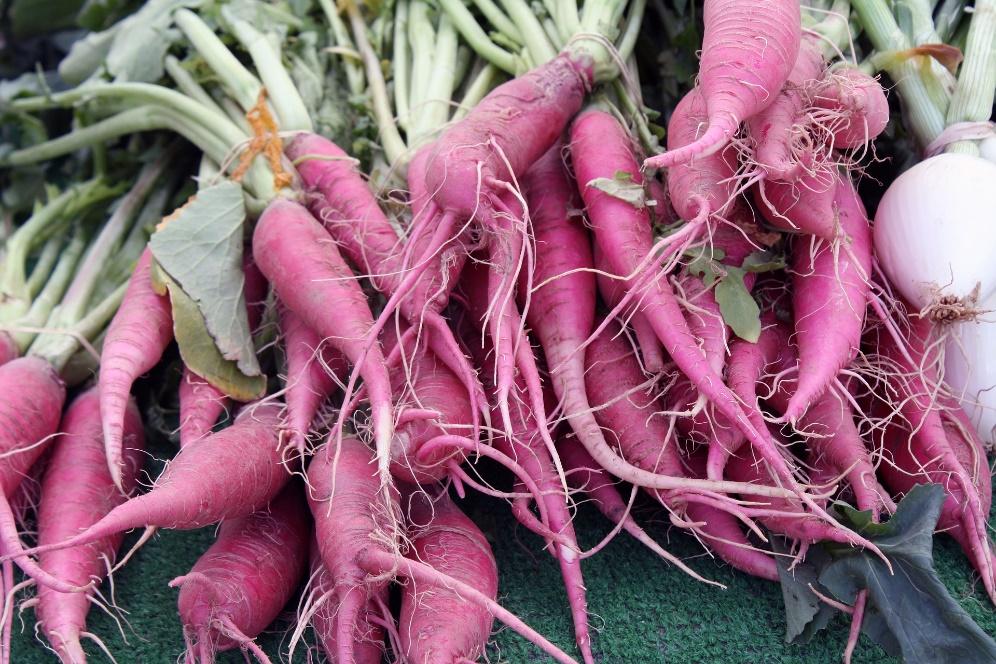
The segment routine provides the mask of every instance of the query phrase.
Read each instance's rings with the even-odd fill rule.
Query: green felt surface
[[[704,556],[696,541],[670,527],[663,514],[644,507],[636,514],[652,535],[704,575],[729,586],[726,591],[697,582],[662,561],[623,534],[583,565],[591,612],[596,656],[603,662],[666,662],[675,664],[744,663],[822,664],[838,661],[847,636],[847,623],[839,617],[808,646],[785,645],[781,589],[775,584],[750,578]],[[88,628],[102,638],[120,664],[170,664],[183,654],[183,641],[176,610],[177,591],[166,587],[171,579],[186,572],[213,539],[213,529],[190,532],[164,532],[136,554],[132,561],[115,575],[115,598],[123,619],[126,644],[111,618],[95,608],[90,615]],[[540,549],[540,540],[517,526],[504,502],[472,496],[461,504],[489,537],[500,567],[500,599],[504,605],[573,655],[573,634],[559,572],[554,560]],[[970,568],[957,545],[945,537],[935,537],[935,561],[940,575],[955,597],[988,633],[996,635],[996,614],[980,592],[975,592]],[[15,622],[13,663],[28,664],[56,661],[35,637],[33,613],[27,608]],[[510,630],[498,630],[494,636],[488,661],[517,663],[550,661]],[[581,544],[587,548],[598,542],[610,527],[591,507],[581,506],[576,523]],[[286,661],[285,620],[259,639],[274,661]],[[862,636],[854,664],[883,664],[895,661]],[[244,662],[238,651],[220,655],[218,662]],[[108,661],[90,644],[85,644],[93,662]],[[307,662],[303,647],[294,654],[294,661]]]

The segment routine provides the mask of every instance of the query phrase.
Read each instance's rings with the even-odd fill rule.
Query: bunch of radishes
[[[0,500],[0,536],[9,592],[12,560],[39,585],[36,611],[45,634],[63,661],[81,662],[88,594],[106,573],[126,529],[221,527],[216,542],[176,584],[189,661],[212,661],[215,651],[238,647],[268,661],[253,641],[308,579],[294,644],[310,624],[332,662],[381,661],[386,650],[405,662],[465,661],[482,656],[495,617],[560,661],[573,659],[497,604],[497,566],[486,539],[448,494],[478,491],[508,502],[518,522],[541,537],[563,576],[579,654],[594,662],[581,564],[604,545],[582,551],[571,524],[574,504],[586,494],[613,524],[698,579],[697,573],[658,544],[631,516],[618,482],[643,490],[714,554],[744,572],[776,582],[781,577],[770,535],[785,537],[796,562],[823,543],[890,559],[867,532],[844,525],[835,500],[867,512],[870,524],[887,519],[915,483],[940,483],[948,493],[938,524],[960,541],[996,601],[992,545],[986,532],[992,487],[983,441],[991,412],[961,409],[958,398],[985,406],[986,305],[996,287],[981,276],[991,264],[981,215],[932,198],[934,188],[983,210],[996,190],[996,167],[977,156],[934,156],[898,178],[886,193],[872,227],[856,187],[857,172],[890,117],[879,80],[836,56],[852,39],[845,0],[802,9],[796,0],[706,0],[699,81],[669,112],[666,152],[643,161],[649,129],[641,104],[624,86],[644,4],[602,0],[560,7],[541,24],[520,0],[481,9],[491,33],[460,3],[443,1],[440,14],[413,0],[371,27],[358,7],[322,6],[334,49],[356,50],[346,85],[365,80],[379,137],[372,174],[402,194],[380,197],[348,151],[314,130],[321,103],[292,77],[277,46],[234,9],[212,23],[187,8],[167,15],[211,74],[199,83],[174,59],[163,62],[175,85],[95,78],[73,90],[13,103],[20,111],[114,99],[113,115],[63,137],[9,154],[7,165],[29,164],[137,130],[169,128],[185,135],[203,152],[198,193],[160,224],[117,300],[83,317],[93,286],[72,287],[58,313],[93,339],[116,307],[103,338],[97,386],[79,394],[62,415],[65,389],[57,374],[77,348],[43,337],[32,354],[0,365],[0,448],[6,500]],[[141,418],[129,392],[176,341],[185,366],[178,394],[180,451],[149,491],[133,497],[143,442]],[[38,512],[38,547],[24,549],[10,504],[30,466],[51,445]],[[225,265],[203,265],[194,282],[170,271],[179,252],[231,241]],[[886,611],[864,591],[828,600],[853,615],[849,659],[866,609]],[[235,272],[241,291],[223,300],[233,322],[220,335],[211,287]],[[93,273],[128,226],[108,222],[85,262]],[[511,492],[494,489],[474,467],[482,457],[502,465],[513,477]],[[227,205],[250,211],[252,233],[218,232]],[[875,42],[881,10],[875,0],[853,0]],[[456,72],[461,46],[481,56],[472,71]],[[255,71],[242,64],[216,32],[238,40]],[[234,401],[248,402],[225,429],[216,425]],[[6,262],[23,272],[33,239]],[[132,189],[133,209],[147,197],[149,175]],[[441,79],[415,43],[434,48]],[[388,591],[401,583],[401,608],[393,614]],[[397,65],[389,84],[379,63],[384,56]],[[497,86],[499,68],[514,77]]]

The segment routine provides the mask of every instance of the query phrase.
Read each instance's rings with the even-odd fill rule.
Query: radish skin
[[[769,224],[780,230],[792,233],[803,233],[830,241],[836,240],[841,232],[837,219],[835,202],[840,181],[837,175],[809,174],[790,182],[768,179],[761,181],[755,191],[756,207]]]
[[[339,607],[334,600],[334,589],[331,575],[325,567],[316,543],[313,543],[311,557],[311,594],[315,598],[310,621],[320,646],[330,660],[335,657],[337,651],[335,622]],[[355,632],[361,635],[354,647],[354,664],[381,664],[384,658],[383,631],[379,625],[372,623],[370,619],[373,615],[372,610],[360,618],[361,624],[357,625]]]
[[[796,62],[801,42],[801,10],[798,0],[769,0],[759,3],[746,0],[705,0],[703,11],[704,29],[698,80],[708,111],[708,127],[696,141],[676,150],[671,150],[646,160],[645,168],[673,167],[699,156],[709,156],[724,147],[738,130],[741,122],[750,118],[774,102]]]
[[[463,599],[460,595],[444,586],[425,586],[410,581],[402,587],[399,626],[401,648],[407,661],[413,664],[439,664],[462,661],[476,661],[484,652],[489,639],[494,618],[482,604]],[[408,506],[409,534],[413,544],[406,555],[474,588],[493,601],[497,598],[498,584],[497,564],[490,546],[484,535],[470,519],[466,517],[445,493],[431,500],[423,493],[413,493]]]
[[[885,92],[879,81],[853,66],[842,66],[830,70],[813,94],[813,106],[830,112],[829,128],[832,136],[832,147],[841,150],[860,148],[878,137],[885,129],[889,120],[889,107]]]
[[[395,371],[392,376],[392,387],[402,400],[395,406],[403,422],[397,426],[392,449],[392,474],[401,481],[423,484],[441,481],[449,472],[451,463],[463,463],[464,452],[458,448],[442,448],[427,455],[420,454],[421,447],[435,439],[448,436],[472,436],[473,420],[472,406],[460,381],[430,350],[412,356],[404,371]],[[405,418],[406,408],[427,410],[436,413],[431,419],[422,417]],[[384,344],[387,349],[397,345],[397,341],[390,339]]]
[[[212,664],[214,652],[239,648],[257,653],[261,651],[251,643],[279,614],[298,587],[306,569],[310,528],[298,486],[289,486],[266,508],[247,516],[224,521],[219,529],[217,539],[197,561],[189,573],[170,582],[170,587],[179,587],[178,609],[188,647],[188,658],[203,664]]]
[[[0,365],[4,364],[14,359],[20,355],[18,346],[12,337],[7,332],[0,332]]]
[[[282,428],[282,435],[286,434],[287,443],[303,456],[308,448],[307,438],[322,404],[348,374],[348,365],[340,352],[322,343],[322,339],[291,311],[282,305],[279,309],[279,326],[284,339],[287,367],[287,377],[285,383],[286,416]]]
[[[358,563],[358,555],[367,546],[393,548],[393,544],[381,543],[394,532],[393,520],[398,509],[397,494],[391,490],[392,504],[384,505],[376,470],[377,463],[372,454],[358,439],[346,436],[340,441],[337,450],[332,439],[315,455],[307,469],[308,504],[315,521],[315,533],[324,566],[332,578],[333,595],[330,599],[338,609],[335,619],[335,661],[353,662],[356,650],[369,636],[356,628],[368,622],[365,617],[379,601],[386,604],[388,587],[387,579],[368,580],[365,572]]]
[[[750,542],[734,516],[727,512],[711,505],[693,502],[688,504],[685,516],[694,526],[696,531],[704,540],[709,549],[734,568],[753,576],[775,582],[779,581],[777,565],[773,557]],[[705,459],[703,454],[695,454],[686,458],[690,473],[696,476],[703,476]]]
[[[331,237],[303,206],[286,199],[276,199],[269,204],[257,223],[253,238],[254,254],[262,272],[269,280],[281,301],[307,325],[345,355],[361,374],[370,398],[379,472],[385,488],[390,484],[390,448],[394,434],[391,386],[384,357],[376,340],[370,340],[373,318],[365,296],[352,272],[341,257]],[[329,302],[336,302],[335,315],[326,307]],[[336,428],[343,426],[344,411]],[[351,395],[348,389],[346,402]]]
[[[797,387],[783,414],[783,421],[794,422],[804,414],[811,403],[822,394],[841,369],[852,361],[858,353],[870,288],[872,260],[872,244],[871,231],[865,209],[850,181],[842,180],[837,187],[835,199],[842,236],[840,245],[823,242],[816,247],[814,256],[810,242],[797,240],[793,247],[792,282],[792,297],[795,325],[795,339],[799,354]]]
[[[290,474],[284,464],[283,451],[278,442],[280,403],[249,404],[240,412],[232,426],[187,445],[166,467],[150,491],[124,502],[86,530],[59,543],[27,550],[28,555],[88,544],[133,528],[154,526],[161,528],[189,530],[248,515],[265,507],[288,481]]]
[[[51,575],[25,554],[31,553],[24,549],[20,541],[16,522],[10,503],[33,464],[54,441],[66,395],[65,386],[52,366],[40,358],[25,355],[0,366],[0,394],[5,395],[0,401],[0,452],[4,457],[0,470],[0,483],[4,493],[0,500],[0,544],[4,561],[13,560],[25,574],[41,584],[62,592],[75,592],[82,588]]]
[[[803,116],[810,97],[809,91],[821,76],[824,64],[818,37],[807,33],[802,39],[797,57],[790,73],[771,104],[747,120],[748,131],[753,143],[753,159],[763,172],[766,178],[791,182],[812,169],[817,156],[811,151],[798,155],[795,143],[799,133],[808,133],[810,129]],[[797,141],[805,145],[812,141]]]
[[[97,388],[92,388],[74,399],[62,419],[59,438],[48,461],[42,482],[37,521],[38,545],[43,546],[62,541],[91,526],[127,499],[113,484],[106,462]],[[48,641],[64,664],[83,664],[86,660],[80,641],[91,604],[92,587],[85,593],[60,593],[43,584],[38,589],[35,611],[39,623]],[[54,576],[77,586],[84,586],[104,578],[113,562],[124,535],[115,534],[87,545],[43,553],[38,558],[39,566]],[[122,481],[125,489],[129,493],[135,489],[144,458],[144,437],[142,421],[133,398],[126,409],[124,421]]]
[[[156,293],[152,284],[151,271],[153,259],[151,250],[146,248],[135,267],[122,303],[109,326],[102,350],[98,380],[105,447],[108,465],[116,487],[124,491],[121,477],[123,422],[132,385],[136,379],[147,372],[159,362],[166,348],[173,339],[173,324],[171,308],[168,296]]]
[[[737,164],[733,150],[722,150],[710,155],[701,155],[690,163],[676,164],[667,169],[666,178],[669,198],[678,216],[687,221],[702,219],[714,214],[723,214],[734,199],[735,179]],[[702,126],[708,122],[708,109],[700,86],[689,91],[677,104],[668,123],[667,147],[669,151],[677,151],[694,143]],[[585,185],[579,178],[579,185]]]

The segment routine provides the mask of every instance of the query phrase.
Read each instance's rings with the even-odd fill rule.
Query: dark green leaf
[[[803,644],[809,642],[815,634],[825,628],[836,611],[830,606],[818,598],[809,585],[818,587],[818,577],[820,569],[829,561],[829,555],[820,547],[811,547],[807,554],[806,560],[797,564],[790,570],[792,559],[788,554],[789,550],[783,538],[772,536],[771,541],[777,565],[786,614],[786,625],[785,642]]]
[[[899,504],[897,511],[887,523],[879,524],[869,523],[864,514],[851,510],[844,515],[875,543],[892,564],[892,574],[880,558],[864,549],[837,547],[831,549],[834,558],[819,575],[820,583],[841,601],[851,604],[860,590],[867,589],[869,604],[877,614],[868,624],[865,632],[887,647],[898,647],[905,662],[929,664],[971,664],[996,661],[996,642],[979,628],[948,592],[937,576],[932,563],[933,532],[945,498],[943,487],[934,484],[915,486]],[[892,638],[884,637],[883,632],[889,632]]]

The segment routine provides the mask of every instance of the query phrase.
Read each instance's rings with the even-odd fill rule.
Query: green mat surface
[[[594,634],[594,651],[601,662],[697,664],[821,664],[838,662],[847,637],[847,624],[840,616],[807,646],[785,645],[782,601],[779,585],[747,577],[703,555],[696,541],[671,527],[663,514],[643,506],[636,516],[656,539],[704,575],[729,586],[727,590],[707,586],[687,577],[623,534],[583,565]],[[170,664],[182,659],[183,641],[176,609],[177,591],[166,587],[171,579],[187,572],[213,539],[213,528],[190,532],[164,532],[136,554],[132,561],[115,575],[115,597],[127,644],[112,619],[96,608],[91,611],[88,628],[101,637],[120,664]],[[572,628],[557,565],[541,548],[540,540],[516,524],[506,503],[482,497],[470,497],[460,504],[488,536],[500,565],[500,602],[554,642],[574,654]],[[976,592],[972,571],[957,545],[946,537],[935,537],[935,565],[953,595],[986,632],[996,635],[996,614],[981,592]],[[55,661],[54,655],[35,638],[33,613],[29,608],[14,620],[13,663],[32,664]],[[509,630],[500,629],[493,636],[489,662],[545,662],[550,660]],[[582,546],[594,546],[609,530],[609,524],[590,506],[581,506],[576,523]],[[258,640],[275,661],[287,661],[285,634],[287,622],[283,619]],[[854,659],[855,664],[882,664],[896,662],[863,636]],[[219,663],[245,662],[237,651],[219,655]],[[84,643],[92,662],[108,661],[92,644]],[[304,647],[295,652],[293,661],[308,662]],[[168,454],[167,448],[156,446],[157,457]],[[107,583],[101,592],[111,594]],[[153,478],[159,470],[149,467]]]

